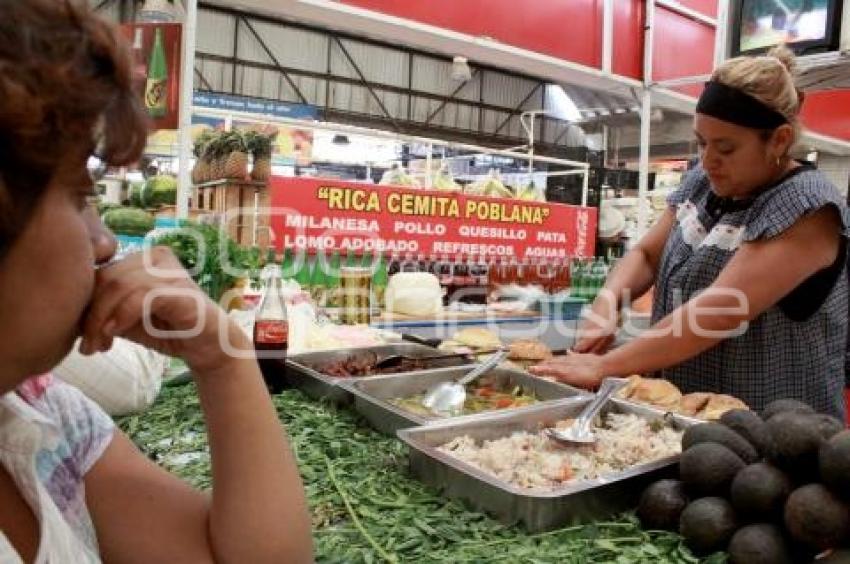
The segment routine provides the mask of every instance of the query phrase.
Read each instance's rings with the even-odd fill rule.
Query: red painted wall
[[[614,5],[613,73],[619,75],[639,79],[643,78],[643,48],[644,2],[640,0],[617,0]]]
[[[699,23],[666,9],[658,7],[655,14],[655,23],[657,31],[654,37],[653,72],[653,79],[659,81],[697,75],[708,74],[713,70],[715,32],[712,27]]]
[[[476,36],[488,36],[507,44],[550,55],[581,64],[599,68],[601,61],[601,27],[602,17],[600,0],[536,0],[525,2],[514,0],[342,0],[344,3]]]
[[[718,0],[679,0],[679,3],[683,6],[694,10],[708,16],[713,17],[717,17]]]
[[[602,34],[602,0],[438,0],[339,0],[347,4],[476,36],[488,36],[507,44],[596,68],[601,68]],[[656,30],[653,60],[653,79],[663,80],[710,73],[713,67],[715,29],[659,6],[656,10]],[[613,73],[638,79],[642,78],[643,18],[643,0],[615,0]],[[850,140],[850,91],[811,93],[805,107],[802,118],[807,128],[820,133]],[[717,17],[717,0],[680,0],[681,4],[711,17]],[[702,89],[701,84],[675,89],[697,97]]]
[[[836,90],[832,91],[814,92],[808,94],[804,103],[801,118],[804,125],[815,132],[834,137],[850,140],[850,90]]]

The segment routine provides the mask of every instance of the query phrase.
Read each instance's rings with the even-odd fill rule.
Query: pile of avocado
[[[814,412],[811,407],[795,400],[779,400],[769,404],[760,416],[750,410],[732,410],[723,415],[719,423],[706,423],[689,427],[683,436],[678,480],[662,480],[651,485],[642,495],[637,514],[645,529],[678,531],[695,554],[702,556],[725,550],[732,564],[837,563],[850,564],[850,432],[840,420]]]

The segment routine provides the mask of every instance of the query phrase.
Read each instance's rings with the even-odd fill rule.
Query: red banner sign
[[[126,24],[121,26],[121,30],[130,43],[134,60],[134,78],[139,95],[142,99],[152,121],[154,130],[178,129],[179,125],[179,113],[182,25],[178,23],[146,23],[142,24]]]
[[[270,213],[273,242],[277,249],[294,248],[364,252],[458,256],[585,257],[594,255],[597,218],[597,209],[568,205],[468,196],[452,192],[369,185],[322,179],[274,177],[270,183]]]

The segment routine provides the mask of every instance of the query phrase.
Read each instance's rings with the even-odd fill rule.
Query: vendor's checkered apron
[[[844,355],[847,342],[848,284],[846,276],[841,275],[820,309],[804,321],[792,321],[775,305],[751,322],[743,335],[725,340],[709,350],[672,368],[661,371],[660,376],[670,380],[686,393],[705,391],[735,395],[757,411],[778,398],[794,398],[804,401],[820,411],[844,419]],[[705,209],[711,187],[704,171],[698,167],[686,175],[682,186],[668,198],[668,204],[675,209],[677,220],[664,250],[656,283],[652,318],[654,324],[714,281],[742,243],[778,236],[803,216],[827,205],[834,205],[840,210],[845,229],[850,223],[846,207],[836,189],[816,170],[802,171],[756,197],[748,207],[712,218]]]

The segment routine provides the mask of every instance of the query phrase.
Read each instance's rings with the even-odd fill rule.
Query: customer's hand
[[[576,341],[572,351],[580,353],[605,354],[614,342],[618,326],[618,320],[619,312],[616,297],[610,292],[603,290],[596,299],[579,324]]]
[[[108,350],[111,346],[113,337],[123,337],[168,355],[182,357],[194,371],[199,372],[219,366],[232,358],[225,353],[222,339],[234,340],[234,345],[247,350],[250,344],[246,336],[194,282],[171,251],[165,247],[156,247],[147,251],[150,265],[161,272],[155,272],[146,267],[143,253],[132,254],[121,261],[97,271],[96,284],[89,311],[84,322],[81,351],[85,354]]]
[[[540,364],[529,368],[530,373],[540,376],[552,377],[564,383],[590,390],[597,388],[605,376],[603,370],[603,360],[601,356],[593,354],[570,353],[565,356],[556,357]]]

